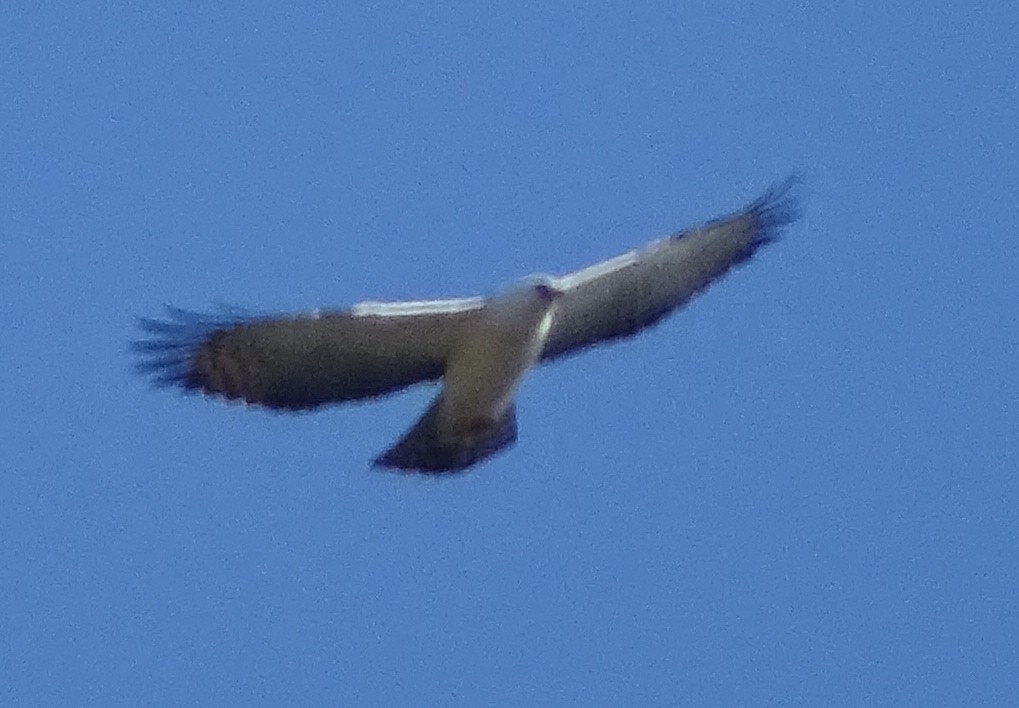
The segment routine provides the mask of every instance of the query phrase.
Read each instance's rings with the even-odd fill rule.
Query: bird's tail
[[[497,421],[476,424],[466,430],[451,432],[439,423],[441,414],[441,393],[414,426],[394,445],[374,460],[374,466],[433,474],[447,473],[460,471],[512,445],[517,439],[516,407],[511,404]]]

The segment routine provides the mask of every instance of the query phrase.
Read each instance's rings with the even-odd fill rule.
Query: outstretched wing
[[[416,383],[441,377],[448,354],[463,328],[471,322],[484,303],[480,299],[415,303],[365,303],[348,310],[289,316],[246,317],[229,313],[208,316],[169,307],[165,319],[141,319],[141,326],[149,336],[131,345],[139,356],[138,369],[159,384],[204,392],[276,409],[305,410],[326,404],[384,395]]]
[[[757,250],[775,239],[782,228],[797,218],[797,203],[792,191],[795,181],[790,179],[771,190],[740,212],[654,242],[642,248],[550,281],[562,293],[557,301],[552,324],[541,358],[545,362],[599,343],[632,336],[670,314],[735,266],[750,259]]]

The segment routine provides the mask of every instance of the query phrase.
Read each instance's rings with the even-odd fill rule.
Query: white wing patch
[[[566,291],[586,282],[631,265],[638,262],[641,250],[634,250],[564,276],[550,278],[551,284],[557,289]]]
[[[394,317],[411,316],[425,314],[446,314],[462,312],[483,308],[486,299],[479,297],[455,299],[424,301],[390,302],[370,301],[359,303],[353,306],[350,311],[353,316],[360,317],[369,316]]]

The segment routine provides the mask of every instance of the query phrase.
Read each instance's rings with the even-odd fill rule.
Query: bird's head
[[[518,287],[522,290],[528,290],[546,302],[553,302],[564,292],[555,284],[555,279],[546,275],[538,274],[529,276],[521,280]]]

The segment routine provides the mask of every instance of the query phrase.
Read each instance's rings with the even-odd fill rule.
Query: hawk
[[[215,395],[281,411],[303,411],[337,403],[384,396],[417,383],[441,380],[441,389],[419,420],[391,447],[374,460],[375,466],[427,473],[447,473],[465,469],[509,447],[517,438],[515,393],[524,374],[532,366],[571,355],[594,345],[630,337],[656,324],[777,237],[799,214],[789,179],[736,213],[649,243],[643,247],[564,276],[534,276],[494,297],[395,303],[364,302],[347,309],[278,316],[247,316],[232,312],[204,315],[169,307],[164,318],[140,320],[147,337],[133,343],[139,369],[157,384]]]

